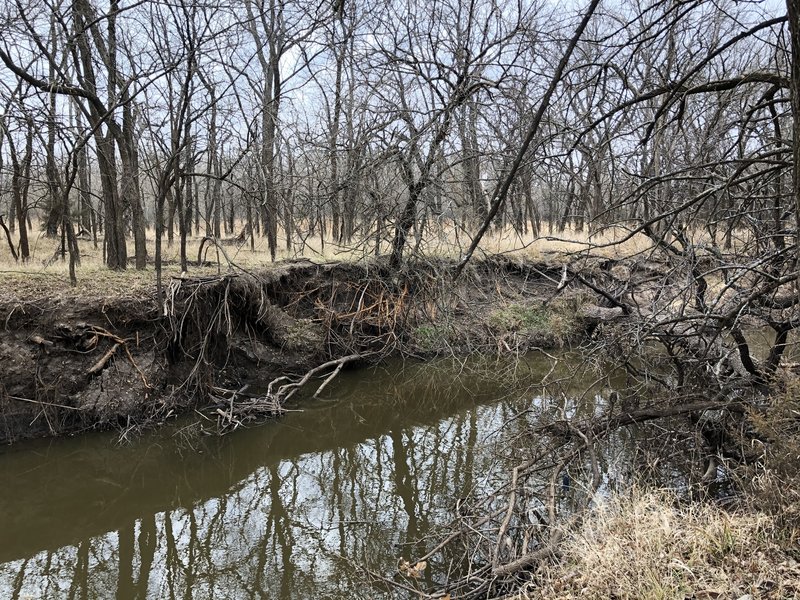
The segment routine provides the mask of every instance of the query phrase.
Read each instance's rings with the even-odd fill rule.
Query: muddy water
[[[325,390],[323,399],[301,401],[299,409],[281,420],[219,438],[196,435],[186,423],[148,435],[128,445],[118,446],[110,435],[93,435],[17,446],[0,453],[0,598],[376,598],[381,594],[366,584],[359,564],[387,573],[401,556],[420,555],[426,536],[451,517],[456,500],[507,475],[508,469],[494,446],[505,443],[498,429],[522,410],[554,401],[542,397],[536,385],[550,368],[548,360],[535,356],[514,368],[495,363],[403,365],[346,373]]]

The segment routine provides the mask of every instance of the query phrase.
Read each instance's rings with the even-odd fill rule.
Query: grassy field
[[[545,260],[555,255],[583,251],[593,247],[593,254],[612,257],[627,256],[648,250],[653,245],[641,234],[619,244],[627,232],[620,228],[611,228],[593,235],[585,231],[566,230],[560,233],[519,236],[511,227],[503,230],[492,229],[484,238],[477,255],[513,254],[531,260]],[[52,259],[60,247],[60,240],[45,237],[41,231],[31,231],[30,236],[31,258],[27,263],[15,262],[5,244],[0,245],[0,271],[5,275],[21,273],[67,277],[67,263],[59,258]],[[314,261],[355,260],[370,258],[375,254],[374,240],[360,241],[346,247],[331,243],[328,235],[323,245],[318,235],[302,241],[295,237],[292,251],[287,250],[285,238],[279,239],[277,259],[305,259]],[[469,237],[451,227],[441,232],[427,234],[417,250],[421,256],[442,258],[458,258],[471,241]],[[256,235],[252,249],[249,238],[243,243],[227,243],[225,249],[231,261],[241,268],[254,269],[267,267],[271,262],[266,238]],[[101,239],[96,248],[91,240],[80,240],[81,260],[79,276],[97,277],[98,273],[104,270]],[[163,240],[164,274],[179,274],[180,249],[177,238],[170,246]],[[190,261],[196,261],[202,236],[193,235],[188,239],[187,254]],[[155,245],[155,233],[151,228],[147,233],[147,245],[151,260]],[[204,254],[207,261],[217,262],[217,254],[213,248]],[[416,248],[416,242],[412,237],[408,243],[407,256]],[[386,241],[381,248],[381,254],[387,254],[391,248]],[[227,260],[220,253],[219,260],[222,268],[227,269]],[[129,239],[128,248],[129,256],[133,254],[133,241]],[[141,279],[136,275],[125,275],[135,280]],[[145,273],[152,273],[152,265]]]

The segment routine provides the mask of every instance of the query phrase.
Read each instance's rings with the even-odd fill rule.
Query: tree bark
[[[786,0],[789,28],[791,40],[791,76],[790,87],[793,128],[792,145],[792,182],[793,190],[792,197],[794,202],[796,231],[800,231],[800,0]],[[798,245],[798,264],[800,264],[800,245]],[[800,287],[800,278],[797,285]]]

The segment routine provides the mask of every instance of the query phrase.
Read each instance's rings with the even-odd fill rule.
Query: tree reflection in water
[[[399,557],[421,556],[436,527],[450,521],[456,501],[506,475],[493,443],[499,440],[492,433],[532,403],[530,392],[498,401],[497,383],[479,378],[462,386],[442,385],[441,373],[429,373],[420,367],[399,375],[380,371],[346,377],[339,384],[335,400],[312,405],[282,421],[220,439],[200,439],[197,452],[188,452],[163,432],[137,442],[132,448],[110,448],[106,438],[60,441],[40,451],[26,450],[0,455],[0,477],[15,483],[0,506],[0,533],[5,550],[0,559],[0,596],[11,598],[294,598],[376,598],[376,591],[352,565],[364,565],[383,573],[391,572]],[[54,495],[47,501],[36,496],[47,480]],[[531,366],[532,371],[549,369],[549,365]]]

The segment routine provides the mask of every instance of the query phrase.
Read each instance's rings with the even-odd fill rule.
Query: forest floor
[[[585,229],[566,228],[562,231],[546,223],[538,236],[530,228],[522,235],[510,227],[491,228],[482,240],[477,256],[487,257],[502,254],[511,254],[533,261],[548,260],[558,256],[592,249],[592,254],[609,257],[629,256],[653,248],[650,242],[644,235],[638,234],[623,242],[630,232],[621,227],[611,227],[591,233]],[[306,259],[317,262],[364,260],[375,256],[374,239],[348,244],[331,243],[330,231],[323,240],[317,235],[301,238],[295,235],[292,241],[292,250],[288,250],[285,235],[279,231],[276,260]],[[26,263],[14,262],[7,247],[0,243],[0,274],[46,274],[68,282],[66,261],[60,257],[61,239],[46,237],[42,231],[34,229],[29,232],[31,259]],[[419,245],[414,239],[410,240],[412,252],[420,256],[442,258],[458,258],[472,240],[468,235],[451,224],[444,224],[440,227],[427,231]],[[237,223],[235,229],[240,235],[223,237],[221,241],[229,257],[235,264],[248,269],[258,269],[270,263],[271,259],[265,236],[257,235],[244,237],[243,223]],[[102,235],[97,244],[87,237],[78,238],[82,264],[81,271],[91,276],[103,271]],[[198,257],[203,235],[197,233],[187,238],[187,257],[193,263],[192,270],[216,268],[217,258],[225,269],[225,257],[216,255],[214,249],[204,252],[203,260],[208,266],[198,266]],[[179,244],[177,234],[171,244],[165,238],[162,251],[165,272],[179,273]],[[155,231],[151,228],[145,233],[151,255],[155,244]],[[383,242],[379,254],[388,254],[391,250],[390,242]],[[133,242],[129,239],[128,252],[133,256]]]

